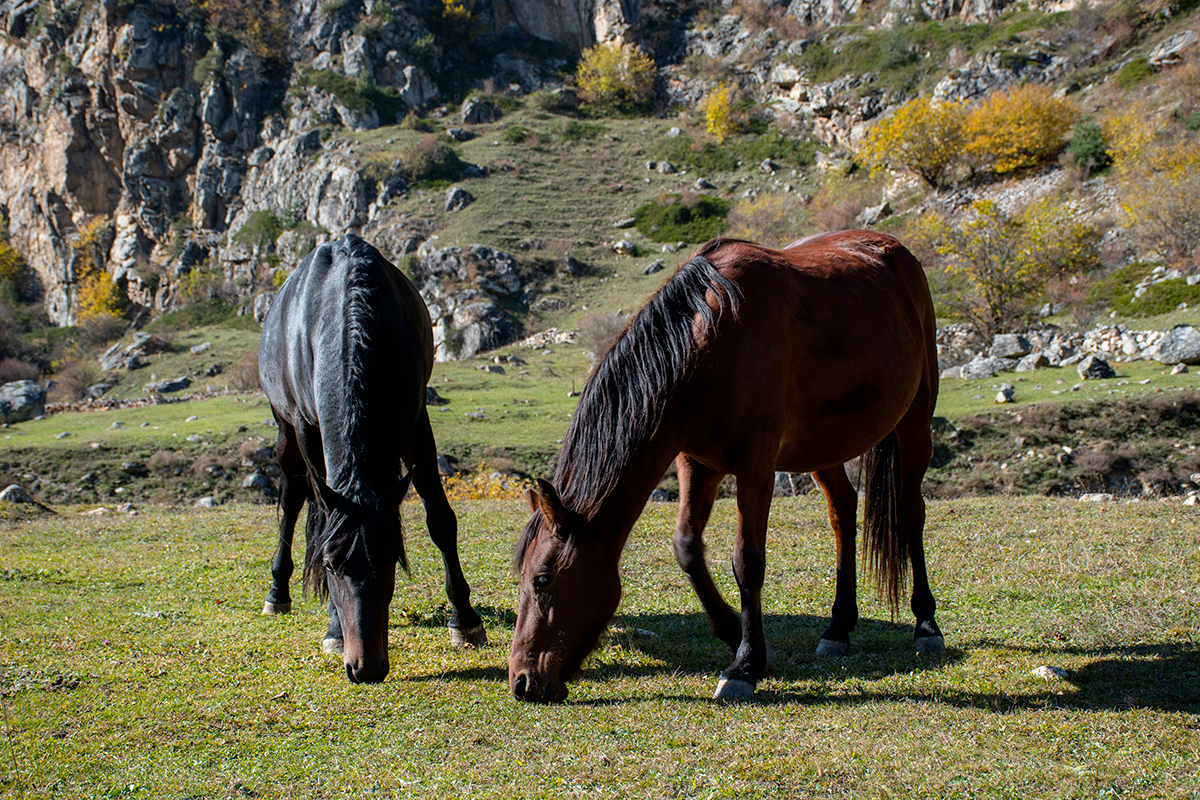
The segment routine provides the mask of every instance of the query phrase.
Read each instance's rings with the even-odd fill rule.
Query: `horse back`
[[[424,404],[425,386],[432,371],[433,347],[431,326],[427,309],[413,284],[373,247],[352,233],[336,241],[321,245],[309,254],[281,287],[264,322],[260,353],[260,380],[274,411],[296,427],[319,430],[326,477],[332,489],[362,460],[393,461]]]
[[[886,435],[916,402],[931,415],[938,390],[934,310],[921,264],[895,238],[871,231],[845,231],[808,237],[780,251],[735,241],[715,249],[708,258],[742,290],[742,306],[736,319],[725,318],[701,345],[708,355],[697,375],[713,394],[723,395],[724,428],[733,436],[778,441],[780,468],[809,471],[839,463],[862,453]]]

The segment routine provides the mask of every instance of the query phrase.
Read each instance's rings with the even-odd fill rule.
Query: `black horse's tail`
[[[877,591],[887,602],[894,618],[898,611],[900,600],[905,593],[909,567],[909,543],[900,523],[899,498],[901,475],[900,453],[896,434],[894,430],[863,456],[862,465],[865,491],[862,554],[864,566],[872,572]]]

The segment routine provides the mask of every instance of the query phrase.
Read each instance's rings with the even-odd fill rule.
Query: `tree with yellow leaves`
[[[911,171],[936,188],[947,186],[960,162],[964,140],[964,127],[968,111],[965,104],[947,101],[935,103],[926,97],[919,97],[905,103],[889,116],[875,124],[868,133],[858,156],[875,171],[883,167],[902,168]]]
[[[97,216],[80,229],[72,245],[75,257],[74,264],[76,278],[75,309],[78,322],[83,323],[106,315],[116,317],[120,310],[123,298],[115,282],[102,266],[102,251],[109,229],[109,219],[105,216]]]
[[[633,108],[646,105],[653,99],[656,70],[653,60],[635,44],[622,45],[610,42],[584,49],[576,73],[576,77],[581,97],[584,101],[595,105]]]
[[[965,153],[984,169],[998,175],[1002,175],[1050,162],[1065,146],[1067,133],[1080,116],[1079,111],[1071,101],[1057,97],[1049,87],[1030,85],[1015,88],[1009,92],[994,92],[970,112],[965,125]]]
[[[1030,317],[1030,301],[1041,293],[1050,277],[1087,273],[1098,264],[1099,233],[1080,219],[1076,209],[1070,203],[1044,198],[1011,216],[993,201],[976,201],[956,224],[933,213],[922,216],[915,227],[914,237],[919,241],[926,241],[943,261],[947,272],[964,280],[968,291],[952,303],[987,336],[1018,327]]]
[[[700,102],[699,108],[705,114],[706,126],[707,131],[722,144],[735,132],[737,126],[733,110],[733,88],[724,82],[722,82]]]

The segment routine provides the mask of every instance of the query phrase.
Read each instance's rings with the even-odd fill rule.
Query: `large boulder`
[[[30,420],[45,413],[45,389],[32,380],[22,380],[4,384],[0,389],[0,423],[9,424]]]
[[[995,334],[990,352],[991,356],[997,358],[1021,358],[1029,354],[1032,350],[1032,346],[1026,338],[1018,334]]]
[[[1160,363],[1173,365],[1178,363],[1193,364],[1200,364],[1200,331],[1190,325],[1183,324],[1176,326],[1165,333],[1155,357]]]
[[[1096,355],[1088,355],[1077,363],[1076,367],[1080,378],[1085,380],[1094,379],[1108,379],[1116,377],[1115,372],[1106,360]]]

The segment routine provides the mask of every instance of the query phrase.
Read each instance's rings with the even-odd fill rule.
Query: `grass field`
[[[453,652],[446,637],[440,569],[416,503],[403,507],[413,574],[400,576],[390,632],[392,673],[381,686],[351,686],[336,661],[319,653],[324,611],[313,599],[299,600],[290,617],[260,617],[275,517],[273,509],[235,505],[205,512],[145,508],[139,516],[81,514],[87,507],[27,518],[15,507],[0,525],[0,659],[3,665],[4,741],[0,741],[0,792],[11,797],[699,797],[1183,797],[1200,793],[1200,588],[1200,525],[1196,509],[1175,503],[1091,504],[1037,498],[966,500],[930,504],[928,535],[932,581],[949,650],[940,658],[914,657],[908,613],[894,626],[880,603],[861,591],[863,618],[847,659],[827,660],[812,655],[832,599],[833,555],[822,502],[813,496],[775,502],[764,600],[778,671],[747,704],[728,705],[708,699],[729,655],[713,638],[669,550],[674,504],[650,505],[635,529],[623,560],[624,599],[609,634],[563,705],[537,708],[512,701],[504,677],[517,588],[506,572],[512,542],[525,516],[522,500],[459,503],[464,564],[493,646]],[[709,554],[727,597],[735,507],[722,500],[710,525]],[[1052,681],[1030,674],[1041,665],[1062,667],[1069,677]]]

